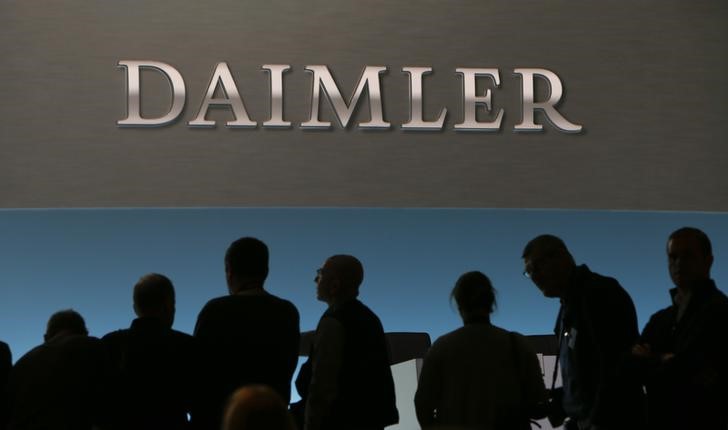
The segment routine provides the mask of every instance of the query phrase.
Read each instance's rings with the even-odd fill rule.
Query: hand
[[[659,356],[660,360],[661,363],[665,363],[671,360],[675,357],[675,354],[673,353],[664,353]]]
[[[649,344],[635,344],[632,348],[631,352],[635,356],[643,358],[647,358],[652,357],[653,353]]]

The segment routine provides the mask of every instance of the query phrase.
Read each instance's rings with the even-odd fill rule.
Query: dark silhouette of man
[[[106,378],[104,353],[99,340],[88,336],[84,320],[77,312],[70,310],[56,312],[49,320],[43,344],[31,350],[17,361],[11,372],[8,392],[10,400],[8,430],[89,430],[100,421],[101,404],[104,400],[102,385]]]
[[[239,387],[252,384],[269,385],[288,403],[290,399],[290,383],[297,365],[299,346],[299,314],[293,303],[270,294],[263,289],[269,270],[268,264],[269,254],[267,246],[258,239],[247,237],[232,242],[225,255],[225,272],[229,295],[213,299],[206,304],[198,316],[194,334],[199,340],[208,359],[204,375],[207,382],[207,399],[202,426],[205,430],[220,428],[224,405],[231,394]]]
[[[12,367],[12,355],[9,346],[5,343],[0,341],[0,429],[4,429],[7,419],[7,387],[10,371]]]
[[[441,337],[432,346],[424,360],[415,397],[415,404],[418,421],[423,428],[442,428],[508,430],[531,429],[530,418],[544,418],[542,411],[546,400],[546,392],[539,362],[536,354],[522,335],[508,331],[491,324],[490,317],[496,304],[495,290],[487,276],[480,272],[469,272],[462,275],[457,281],[451,295],[457,304],[464,326]]]
[[[305,405],[303,430],[380,430],[387,426],[398,422],[393,380],[384,330],[378,317],[357,298],[363,278],[363,268],[358,259],[349,255],[336,255],[329,258],[316,273],[317,299],[328,303],[328,308],[321,318],[316,330],[312,353],[300,372],[296,384]]]
[[[578,266],[562,240],[552,235],[540,235],[526,245],[522,255],[525,266],[524,272],[546,297],[560,299],[561,305],[555,331],[559,339],[559,363],[563,384],[563,408],[569,418],[567,429],[644,429],[644,399],[640,383],[628,377],[624,368],[632,346],[639,335],[635,308],[629,295],[616,280],[591,272],[586,265]]]
[[[648,405],[649,428],[662,430],[679,429],[723,430],[728,428],[728,331],[728,298],[716,286],[710,275],[713,258],[712,247],[707,234],[695,228],[685,227],[672,232],[667,243],[667,251],[669,274],[676,288],[670,290],[672,305],[654,314],[644,328],[639,344],[633,348],[633,352],[641,361],[645,371]]]
[[[108,428],[122,430],[183,430],[189,428],[188,415],[193,413],[195,398],[198,394],[200,363],[195,339],[189,335],[172,329],[175,315],[175,292],[172,282],[166,276],[158,274],[147,274],[137,282],[133,290],[133,307],[137,317],[132,322],[130,328],[112,332],[101,338],[110,357],[111,373],[109,391],[111,407]]]

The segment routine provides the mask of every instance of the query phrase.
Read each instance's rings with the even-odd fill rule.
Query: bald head
[[[319,271],[316,278],[317,288],[317,295],[319,299],[328,303],[345,300],[357,297],[359,292],[359,288],[363,280],[364,274],[363,267],[360,261],[354,256],[341,254],[329,257]]]
[[[327,260],[327,264],[332,271],[341,281],[345,289],[352,291],[357,291],[363,280],[364,273],[362,264],[356,257],[349,255],[334,255]]]

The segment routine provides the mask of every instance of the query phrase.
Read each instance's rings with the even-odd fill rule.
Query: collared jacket
[[[640,383],[627,375],[625,365],[632,347],[638,339],[639,334],[635,307],[629,295],[615,279],[591,272],[587,266],[582,265],[575,268],[561,306],[555,332],[560,340],[560,363],[564,388],[564,409],[571,418],[587,425],[604,426],[610,428],[641,428],[644,421],[644,396]]]
[[[718,289],[712,280],[705,280],[692,286],[689,301],[682,314],[678,319],[679,307],[674,300],[678,289],[670,290],[673,300],[673,305],[659,311],[652,316],[642,332],[641,343],[649,345],[656,358],[645,363],[644,374],[648,397],[650,429],[677,429],[698,428],[702,430],[723,429],[728,428],[728,297]],[[664,361],[657,358],[665,354],[675,354],[672,358]]]

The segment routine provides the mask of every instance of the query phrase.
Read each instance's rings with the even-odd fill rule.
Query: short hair
[[[76,335],[87,335],[88,333],[83,317],[77,312],[71,309],[57,311],[49,318],[45,335],[48,340],[64,330]]]
[[[472,271],[464,274],[459,277],[451,293],[451,300],[455,300],[459,309],[466,312],[471,312],[479,310],[486,310],[491,314],[496,306],[496,292],[490,280],[486,275],[479,271]]]
[[[712,247],[711,242],[709,238],[706,233],[701,230],[697,228],[691,227],[683,227],[678,229],[671,233],[668,239],[668,243],[672,240],[678,236],[687,235],[693,236],[698,240],[701,250],[706,257],[712,256]]]
[[[340,279],[347,290],[358,292],[359,287],[363,281],[364,277],[364,271],[362,263],[355,256],[344,254],[338,254],[333,256],[329,257],[328,261],[330,262],[332,269]]]
[[[142,276],[134,286],[133,295],[134,304],[137,310],[142,313],[161,309],[168,300],[174,300],[175,296],[174,286],[169,278],[161,274],[156,273],[153,273]]]
[[[232,395],[225,409],[223,420],[223,430],[291,430],[295,428],[291,417],[284,401],[278,393],[270,387],[262,385],[250,385],[238,389]]]
[[[268,247],[261,241],[255,238],[249,237],[244,237],[233,242],[228,248],[225,255],[225,260],[226,266],[232,274],[239,276],[258,278],[265,280],[268,274],[269,254]]]
[[[538,250],[549,256],[562,254],[567,256],[574,263],[574,259],[562,239],[554,235],[548,234],[544,234],[536,237],[527,243],[522,253],[522,258],[525,259],[530,258],[534,252]]]

